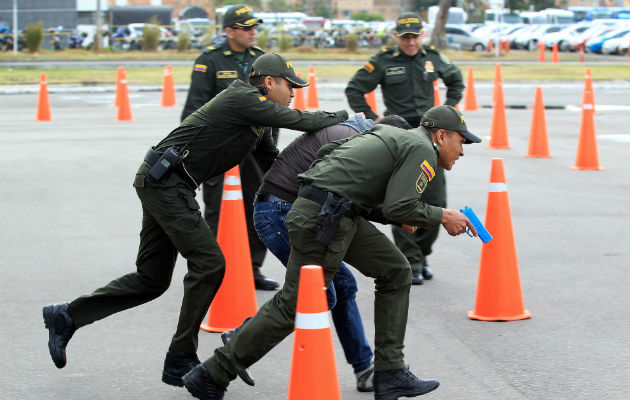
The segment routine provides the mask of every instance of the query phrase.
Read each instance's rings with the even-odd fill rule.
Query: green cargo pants
[[[165,292],[170,284],[178,252],[187,259],[188,271],[184,278],[184,293],[177,328],[169,349],[196,354],[199,328],[207,312],[209,306],[222,281],[225,269],[225,260],[214,235],[201,215],[194,191],[182,178],[173,173],[159,184],[148,176],[149,165],[142,163],[133,182],[142,205],[143,214],[139,248],[136,263],[136,272],[125,275],[96,290],[90,295],[79,297],[69,305],[76,327],[81,327],[120,311],[134,307],[155,299]]]
[[[426,264],[426,257],[432,253],[432,246],[438,236],[441,226],[437,225],[419,229],[414,233],[410,233],[398,227],[392,227],[393,238],[396,245],[405,256],[410,264],[413,270],[420,269]],[[421,201],[430,205],[443,208],[446,208],[446,188],[445,173],[443,168],[438,167],[434,178],[430,183],[422,194]]]
[[[390,240],[371,223],[359,216],[353,218],[343,217],[339,227],[330,245],[326,246],[315,240],[316,220],[322,206],[299,196],[287,216],[291,250],[283,288],[271,299],[261,307],[256,315],[244,325],[226,345],[215,350],[214,356],[204,362],[215,382],[226,387],[239,371],[248,367],[257,361],[293,331],[295,318],[300,269],[302,265],[313,264],[322,266],[326,288],[330,284],[343,259],[366,276],[375,278],[375,370],[382,370],[404,368],[403,344],[406,328],[411,277],[411,269],[405,258]]]

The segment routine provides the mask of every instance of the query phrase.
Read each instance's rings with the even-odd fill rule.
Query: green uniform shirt
[[[241,60],[240,54],[233,51],[226,40],[223,44],[216,46],[209,46],[203,51],[195,61],[191,75],[191,84],[187,99],[180,119],[183,120],[193,112],[203,105],[229,86],[234,80],[238,79],[248,82],[251,65],[260,55],[265,54],[263,50],[257,47],[253,47],[246,50]]]
[[[382,203],[384,217],[392,221],[421,227],[439,224],[442,218],[442,209],[421,202],[420,198],[430,181],[434,178],[437,167],[438,154],[431,141],[428,131],[422,127],[410,130],[405,130],[385,125],[376,125],[373,129],[355,136],[341,145],[326,156],[310,170],[297,176],[301,183],[311,185],[322,190],[333,192],[351,201],[356,208],[365,213]]]
[[[397,114],[408,120],[418,119],[430,108],[434,106],[434,94],[433,81],[441,78],[447,87],[446,99],[445,104],[455,106],[460,100],[465,87],[460,70],[455,66],[433,46],[423,45],[420,50],[414,57],[410,57],[401,52],[398,46],[384,47],[361,68],[357,71],[346,87],[345,92],[350,107],[356,112],[364,112],[366,118],[374,119],[378,117],[368,105],[364,95],[372,91],[380,84],[386,108],[384,115]]]
[[[312,112],[304,112],[279,105],[269,100],[255,87],[240,80],[236,80],[225,90],[194,112],[156,146],[156,151],[162,153],[171,146],[182,147],[194,137],[192,141],[187,147],[189,154],[184,161],[185,168],[196,182],[200,183],[225,172],[239,163],[251,151],[264,172],[270,167],[278,152],[271,138],[271,127],[286,128],[308,132],[315,131],[344,121],[349,117],[345,109],[334,113],[322,111]]]

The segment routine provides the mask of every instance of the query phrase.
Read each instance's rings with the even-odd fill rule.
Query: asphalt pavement
[[[595,85],[596,109],[595,122],[601,171],[573,170],[580,126],[581,83],[542,85],[546,104],[565,107],[545,111],[552,159],[525,159],[531,123],[532,109],[507,109],[509,150],[487,150],[492,109],[464,112],[469,129],[485,139],[481,144],[465,146],[465,155],[447,175],[449,208],[471,207],[485,219],[491,158],[504,159],[524,303],[533,318],[515,322],[485,322],[469,320],[465,313],[474,308],[481,242],[467,236],[451,237],[442,230],[429,259],[436,277],[421,286],[412,286],[405,353],[412,370],[421,377],[439,379],[442,385],[423,399],[629,399],[630,395],[630,161],[630,82]],[[2,363],[0,367],[1,398],[9,400],[74,399],[192,399],[184,389],[167,386],[160,381],[163,361],[179,312],[185,263],[180,257],[170,289],[158,300],[99,321],[76,332],[68,347],[68,365],[59,371],[50,360],[41,309],[47,303],[71,301],[134,269],[141,215],[140,205],[131,184],[145,151],[177,126],[186,92],[177,91],[178,107],[162,108],[157,91],[134,91],[130,95],[134,122],[115,122],[114,92],[90,93],[59,91],[50,95],[53,122],[35,122],[37,96],[33,93],[0,95],[1,189],[0,193],[2,301]],[[237,380],[228,389],[225,399],[286,399],[293,341],[291,335],[249,370],[257,382],[252,388]],[[373,399],[373,395],[355,391],[353,373],[335,336],[334,344],[342,396],[348,400]],[[368,337],[373,344],[373,282],[355,271],[359,284],[358,302]],[[341,81],[318,81],[321,109],[347,109]],[[534,85],[505,82],[506,104],[533,104]],[[218,334],[200,332],[199,356],[206,359],[221,342]],[[263,265],[264,274],[282,282],[284,267],[270,254]],[[477,85],[479,103],[490,104],[491,85]],[[281,130],[279,147],[285,147],[299,132]],[[256,292],[260,307],[274,292]],[[390,236],[389,227],[378,226]]]

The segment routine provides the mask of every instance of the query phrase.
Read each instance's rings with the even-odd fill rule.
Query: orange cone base
[[[512,148],[508,145],[490,145],[485,148],[487,149],[510,149]]]
[[[549,154],[544,154],[546,155],[525,155],[526,158],[551,158],[553,157]]]
[[[572,166],[571,169],[578,170],[603,170],[606,168],[596,166],[590,167],[584,167]]]
[[[205,322],[200,325],[200,329],[201,329],[207,332],[214,332],[221,333],[235,328],[233,327],[215,327],[211,326],[206,322]]]
[[[467,314],[468,318],[471,319],[486,321],[511,321],[527,319],[531,318],[531,314],[529,310],[523,310],[525,311],[521,314],[510,316],[497,316],[489,317],[478,315],[473,311],[468,311]]]

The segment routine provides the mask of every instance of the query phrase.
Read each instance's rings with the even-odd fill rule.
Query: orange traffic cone
[[[50,107],[49,96],[47,86],[47,80],[46,73],[40,73],[40,87],[38,96],[38,100],[36,117],[36,121],[51,121],[51,111]]]
[[[116,121],[131,121],[133,120],[130,103],[127,79],[125,70],[122,71],[119,89],[118,109]]]
[[[309,74],[308,79],[309,85],[307,88],[307,108],[312,109],[319,109],[319,103],[316,83],[316,79],[315,70],[313,66],[309,66]]]
[[[437,106],[441,104],[440,93],[437,79],[433,81],[434,97],[434,106]]]
[[[468,311],[468,318],[487,321],[510,321],[531,318],[531,313],[524,309],[512,223],[507,187],[502,159],[493,159],[492,163],[485,224],[486,229],[492,234],[493,240],[487,243],[482,244],[478,284],[474,311]]]
[[[599,166],[598,154],[594,118],[594,95],[592,89],[592,82],[589,87],[589,80],[587,75],[584,88],[582,104],[582,117],[575,163],[575,165],[571,168],[581,170],[599,170],[604,169]]]
[[[504,43],[504,50],[506,54],[509,53],[510,49],[510,42],[507,40],[505,40]]]
[[[295,96],[294,97],[295,101],[294,102],[294,106],[293,108],[297,110],[304,111],[306,110],[304,96],[304,89],[302,88],[295,88],[294,91]],[[297,73],[298,77],[302,78],[302,74],[301,73]]]
[[[322,268],[316,265],[306,265],[301,268],[295,322],[293,354],[288,394],[288,400],[332,400],[341,399],[337,370],[332,341],[332,332],[328,312]]]
[[[549,152],[547,129],[545,116],[542,87],[537,87],[536,89],[533,110],[529,141],[528,151],[525,157],[536,158],[550,158],[551,156]]]
[[[558,63],[559,61],[558,48],[558,44],[556,43],[554,43],[552,47],[552,63]]]
[[[375,90],[374,90],[370,92],[366,94],[365,93],[365,98],[371,110],[376,114],[378,114],[378,110]]]
[[[592,100],[590,104],[592,104],[593,108],[593,114],[597,113],[595,106],[594,90],[593,86],[593,82],[592,73],[590,68],[586,68],[585,73],[585,85],[592,94]],[[584,97],[583,95],[582,104],[582,108],[584,105]]]
[[[201,329],[210,332],[222,332],[240,326],[245,318],[253,316],[257,311],[257,303],[245,216],[239,168],[238,165],[225,173],[224,178],[223,194],[217,231],[217,240],[226,260],[226,269],[222,283],[210,306],[207,321],[201,325]]]
[[[539,42],[538,45],[538,61],[540,62],[544,62],[545,60],[545,46],[543,42]]]
[[[467,82],[466,86],[465,99],[465,103],[464,107],[466,111],[478,111],[478,106],[475,88],[474,83],[474,75],[472,67],[468,67]]]
[[[487,50],[490,54],[491,53],[494,51],[493,41],[494,40],[490,39],[489,38],[487,46]]]
[[[579,45],[579,61],[580,63],[584,63],[584,45],[583,43]]]
[[[501,68],[500,64],[496,64],[495,71],[495,76],[493,94],[493,108],[492,121],[490,133],[490,139],[487,149],[510,149],[508,140],[508,136],[505,105],[504,100],[504,95],[502,85]]]
[[[173,74],[172,67],[168,65],[164,67],[163,78],[163,84],[161,98],[161,107],[172,107],[176,105],[175,87]]]
[[[115,99],[114,104],[117,108],[118,107],[120,103],[120,87],[121,83],[119,83],[123,80],[123,76],[126,76],[125,68],[126,67],[122,66],[117,68],[116,80],[115,91]]]

